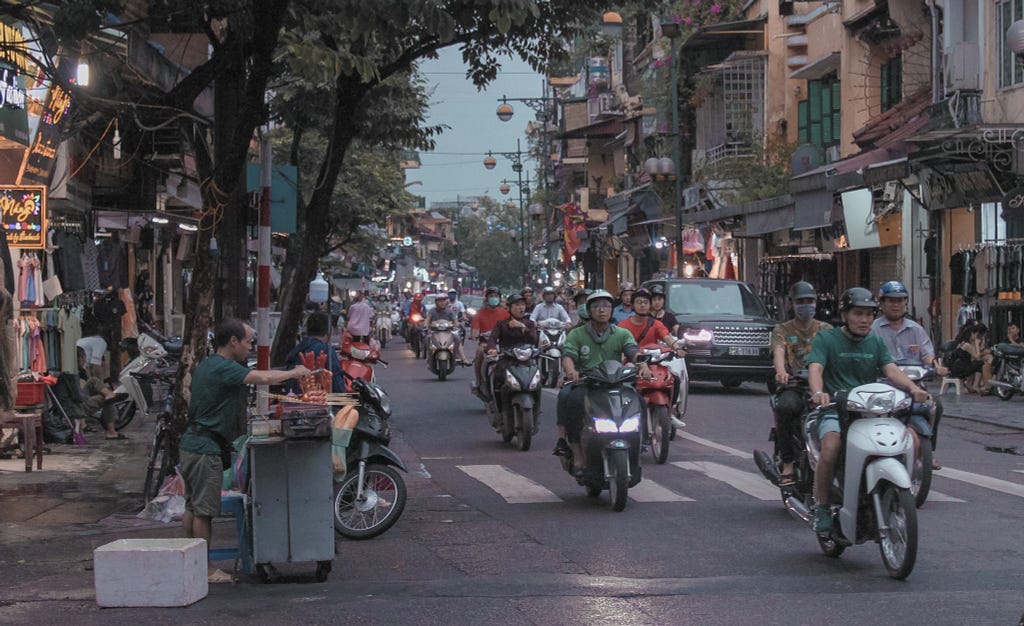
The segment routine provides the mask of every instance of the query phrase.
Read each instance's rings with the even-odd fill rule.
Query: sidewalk
[[[987,396],[981,396],[973,394],[963,394],[958,396],[952,392],[948,391],[941,398],[944,408],[944,418],[960,419],[1024,432],[1024,397],[1016,395],[1008,401],[1004,401],[993,395]]]

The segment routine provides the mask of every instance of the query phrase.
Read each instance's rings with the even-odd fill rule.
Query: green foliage
[[[462,244],[461,257],[463,261],[477,268],[479,276],[485,284],[507,286],[521,284],[522,257],[519,230],[519,207],[511,208],[490,198],[484,198],[477,212],[461,214],[456,233],[456,239]]]
[[[796,147],[795,143],[773,140],[762,141],[758,139],[753,142],[750,158],[731,158],[718,162],[714,166],[695,169],[693,176],[694,181],[709,180],[724,182],[727,188],[721,195],[734,203],[745,203],[780,196],[789,193],[789,184],[791,176],[790,165]]]
[[[77,44],[81,39],[82,33],[89,33],[99,30],[102,20],[107,13],[119,13],[124,6],[125,0],[66,0],[59,4],[53,15],[53,31],[59,41],[64,44]]]

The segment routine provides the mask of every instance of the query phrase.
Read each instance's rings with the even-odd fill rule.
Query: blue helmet
[[[879,299],[886,298],[909,298],[910,295],[904,284],[898,281],[888,281],[882,285],[879,291],[878,296]]]

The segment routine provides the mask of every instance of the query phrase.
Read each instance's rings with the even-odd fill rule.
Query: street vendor
[[[244,364],[254,341],[254,330],[239,319],[226,319],[219,324],[214,335],[215,354],[205,358],[195,369],[192,379],[188,426],[180,441],[180,465],[185,487],[186,510],[183,516],[183,528],[186,537],[205,539],[209,548],[212,532],[212,519],[220,514],[221,486],[225,466],[222,461],[222,452],[229,452],[230,443],[236,436],[245,413],[247,385],[274,385],[309,375],[310,371],[300,364],[290,370],[250,370]],[[231,575],[210,566],[208,579],[212,583],[232,582]]]
[[[289,369],[301,363],[301,354],[310,352],[317,356],[327,354],[327,367],[330,371],[332,376],[331,392],[341,393],[346,391],[344,378],[336,351],[329,346],[330,322],[328,314],[324,312],[311,313],[306,322],[306,334],[291,351],[286,358],[285,367]],[[294,381],[288,383],[288,390],[300,396],[302,391],[299,385]]]

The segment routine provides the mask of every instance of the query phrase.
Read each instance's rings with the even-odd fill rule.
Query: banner
[[[0,186],[0,223],[5,233],[9,247],[15,248],[44,249],[46,228],[46,188],[41,186]]]
[[[565,204],[556,206],[555,209],[561,211],[563,215],[563,233],[564,241],[562,262],[566,265],[571,262],[571,258],[580,247],[580,242],[579,233],[585,230],[586,213],[575,203],[567,203]]]
[[[31,145],[27,161],[20,182],[24,184],[49,185],[59,146],[61,142],[61,128],[71,105],[70,93],[62,89],[55,80],[51,85],[34,140]],[[69,81],[71,77],[72,62],[65,58],[60,64],[57,71]]]

